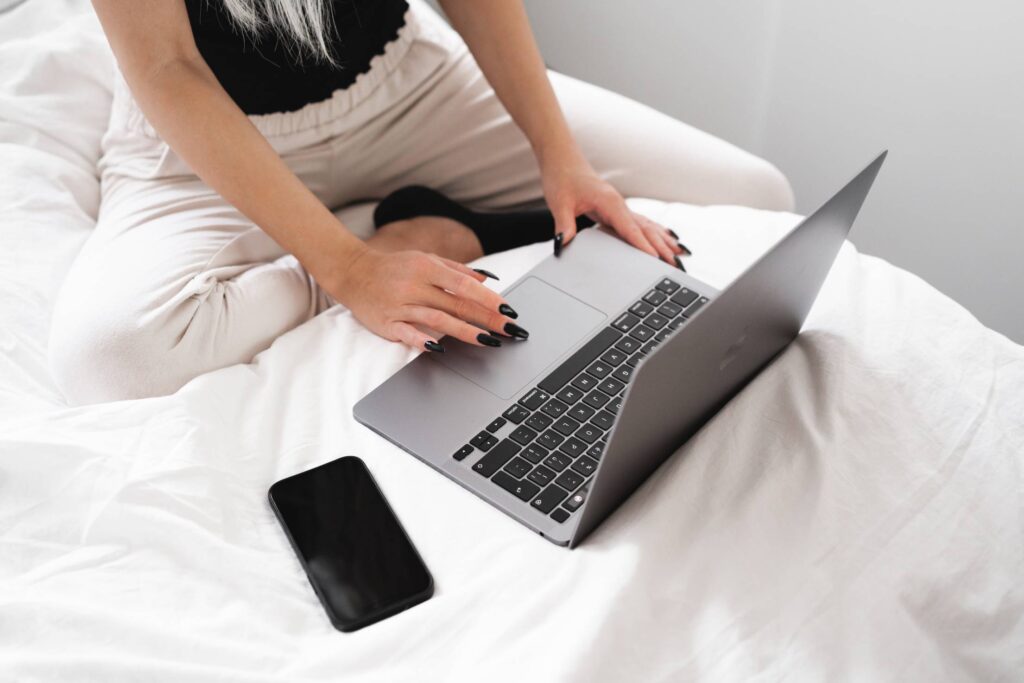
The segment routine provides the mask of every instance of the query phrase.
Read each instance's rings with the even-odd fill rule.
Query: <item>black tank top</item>
[[[255,114],[295,111],[310,103],[328,99],[334,91],[346,88],[355,82],[357,76],[367,71],[373,57],[383,53],[386,44],[396,38],[408,6],[406,0],[333,0],[333,28],[328,41],[337,66],[308,57],[300,63],[272,31],[256,42],[235,26],[220,0],[185,0],[195,41],[200,52],[224,88],[246,114]]]

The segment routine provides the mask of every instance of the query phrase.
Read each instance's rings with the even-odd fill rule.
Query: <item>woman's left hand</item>
[[[548,206],[555,218],[555,231],[562,234],[563,246],[569,243],[576,234],[576,216],[585,215],[612,228],[627,242],[641,250],[672,265],[677,265],[676,256],[685,253],[674,233],[657,223],[629,209],[620,193],[598,175],[586,160],[578,158],[569,162],[559,161],[542,165],[543,190]]]

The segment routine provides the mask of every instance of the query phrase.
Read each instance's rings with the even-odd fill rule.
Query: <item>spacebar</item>
[[[606,327],[544,379],[536,386],[548,393],[555,393],[584,369],[622,335],[614,328]]]

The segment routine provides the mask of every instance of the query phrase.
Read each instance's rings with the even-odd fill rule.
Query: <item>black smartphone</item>
[[[269,489],[269,501],[304,568],[308,578],[335,628],[344,632],[350,632],[381,620],[428,599],[433,594],[433,580],[427,568],[362,460],[353,456],[346,456],[274,483]]]

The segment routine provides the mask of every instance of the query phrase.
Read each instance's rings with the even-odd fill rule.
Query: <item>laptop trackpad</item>
[[[511,398],[527,383],[535,380],[536,376],[589,334],[607,318],[605,314],[535,277],[528,277],[504,296],[521,317],[517,321],[531,333],[527,341],[504,340],[501,348],[477,347],[459,343],[446,343],[446,354],[429,354],[430,358],[446,366],[479,386],[504,399]]]

